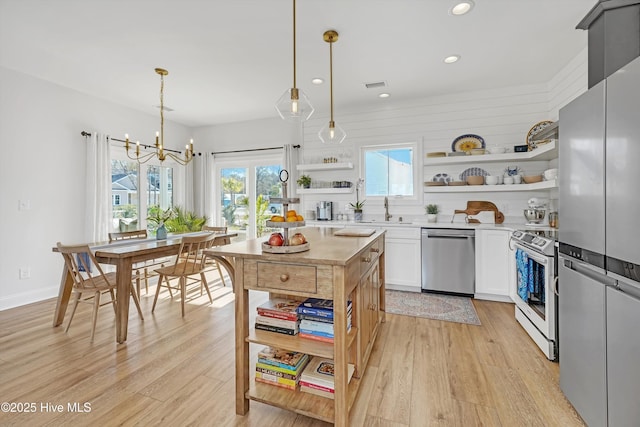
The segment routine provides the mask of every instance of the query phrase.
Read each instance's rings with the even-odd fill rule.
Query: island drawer
[[[312,293],[317,293],[317,267],[305,265],[264,262],[257,262],[257,287],[261,288]]]

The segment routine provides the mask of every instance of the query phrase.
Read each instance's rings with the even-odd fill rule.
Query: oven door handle
[[[546,256],[539,254],[535,252],[531,249],[516,243],[515,246],[516,249],[519,249],[525,252],[529,258],[533,259],[537,262],[546,266],[548,264],[548,260]]]

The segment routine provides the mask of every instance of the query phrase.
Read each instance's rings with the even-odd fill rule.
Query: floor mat
[[[465,297],[439,294],[407,292],[391,290],[386,290],[386,312],[395,314],[413,316],[476,325],[481,325],[481,324],[471,298]]]

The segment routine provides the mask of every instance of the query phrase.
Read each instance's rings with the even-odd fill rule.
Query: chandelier
[[[163,97],[164,87],[164,76],[168,75],[168,71],[161,68],[155,68],[155,72],[160,75],[161,84],[160,87],[160,131],[156,133],[155,142],[155,146],[142,145],[143,148],[154,148],[154,151],[140,156],[140,151],[141,145],[139,141],[136,141],[135,148],[135,156],[129,153],[130,143],[128,134],[125,134],[125,147],[127,155],[130,159],[135,160],[140,164],[145,163],[154,158],[162,162],[169,158],[182,165],[188,164],[193,158],[193,138],[185,147],[184,156],[180,156],[181,152],[176,150],[166,149],[164,145],[164,101]]]
[[[276,103],[275,107],[282,119],[291,119],[305,121],[313,114],[314,109],[304,92],[296,87],[296,1],[293,0],[293,87],[285,91]]]
[[[319,133],[319,137],[323,143],[342,143],[346,137],[346,134],[343,129],[335,124],[334,117],[333,96],[332,49],[332,44],[338,40],[339,34],[333,30],[328,30],[322,35],[325,42],[329,43],[330,49],[330,122],[322,128]]]

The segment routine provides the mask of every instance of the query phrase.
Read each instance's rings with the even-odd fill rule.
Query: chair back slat
[[[134,230],[136,231],[119,232],[115,232],[109,233],[109,241],[110,243],[114,241],[122,240],[137,239],[145,239],[148,237],[147,230]]]
[[[185,273],[203,265],[204,253],[203,251],[210,248],[215,240],[216,236],[214,233],[197,236],[183,236],[181,239],[181,245],[175,263],[176,268],[181,269],[183,273]]]
[[[90,250],[88,245],[62,245],[59,241],[57,244],[58,250],[63,256],[67,269],[76,287],[83,289],[93,289],[104,288],[105,285],[115,285],[109,283],[101,267]]]

